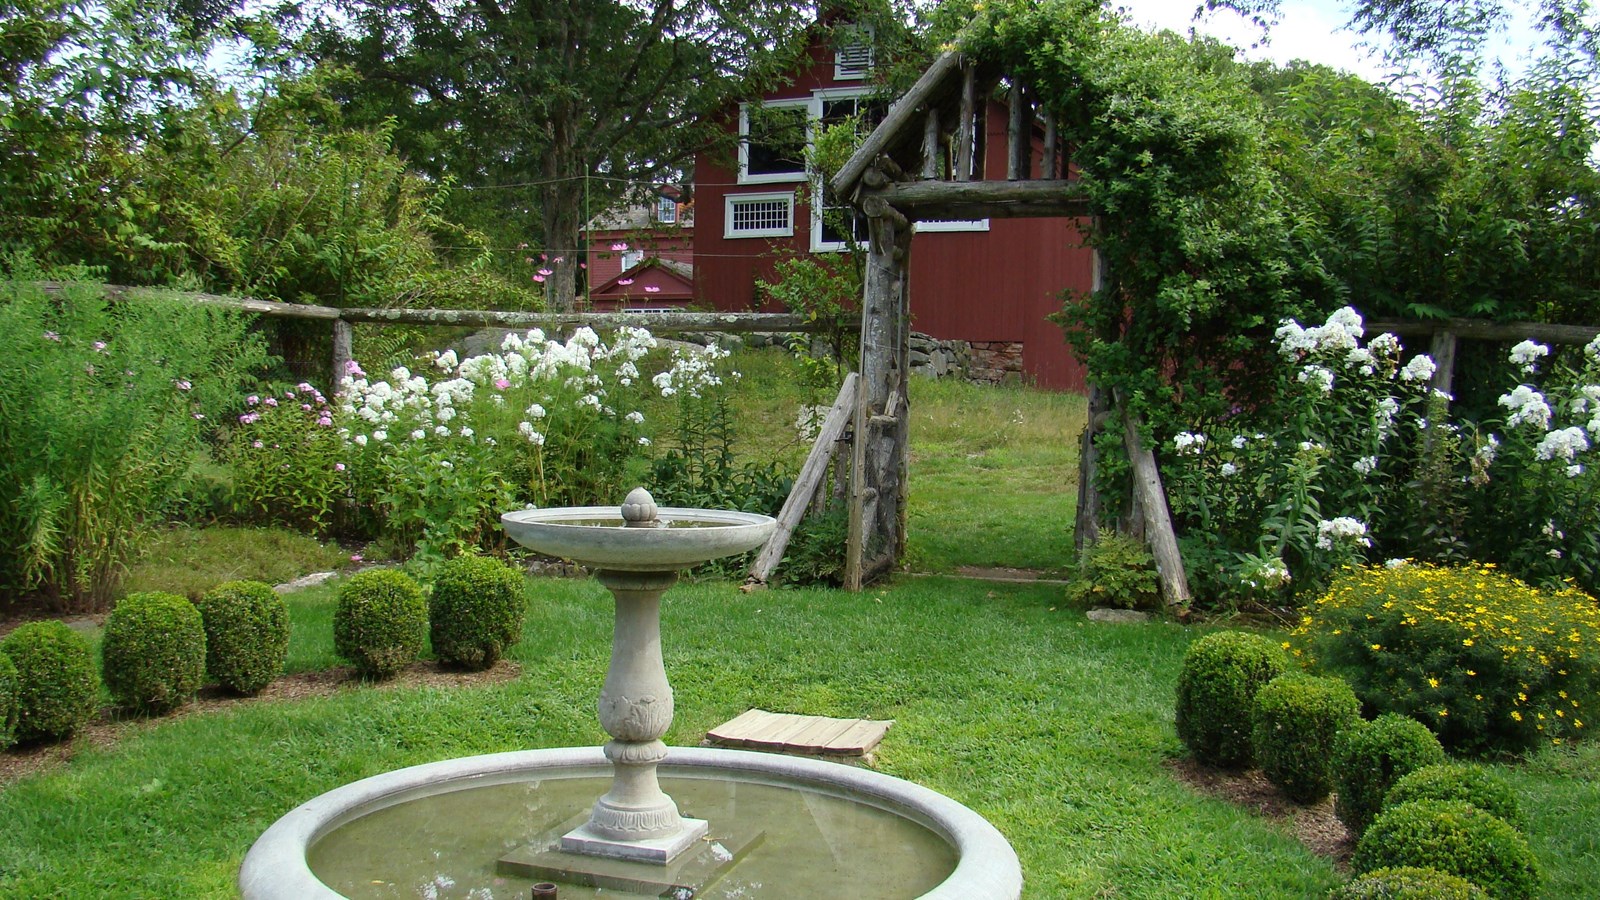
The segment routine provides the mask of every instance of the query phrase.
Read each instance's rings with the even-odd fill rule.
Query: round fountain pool
[[[920,897],[971,900],[1017,900],[1022,880],[1018,860],[1003,836],[976,813],[937,792],[880,773],[811,759],[729,750],[674,748],[660,767],[660,778],[686,814],[712,821],[707,857],[735,856],[695,898],[803,898],[837,896],[877,900]],[[264,833],[247,855],[239,880],[245,900],[273,898],[521,898],[538,878],[503,863],[587,812],[589,804],[609,779],[611,766],[599,748],[521,751],[444,761],[379,775],[331,791],[290,812]],[[658,896],[659,892],[560,885],[563,900],[592,897]]]

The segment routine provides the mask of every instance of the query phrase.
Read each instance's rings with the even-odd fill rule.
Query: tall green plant
[[[189,461],[238,394],[240,384],[267,360],[260,342],[246,333],[246,318],[235,312],[151,298],[112,304],[97,285],[70,284],[55,298],[29,280],[0,281],[0,592],[9,597],[38,592],[62,610],[101,609],[110,602],[140,528],[175,500]],[[28,279],[33,272],[15,271],[8,274]]]

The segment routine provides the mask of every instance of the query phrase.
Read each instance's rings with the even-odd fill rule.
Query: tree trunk
[[[576,110],[561,106],[552,116],[548,126],[552,142],[543,156],[543,175],[545,182],[541,189],[541,209],[544,227],[544,251],[546,258],[537,268],[550,271],[543,283],[546,294],[546,310],[568,313],[575,308],[577,264],[583,255],[583,179],[585,163],[574,152]]]

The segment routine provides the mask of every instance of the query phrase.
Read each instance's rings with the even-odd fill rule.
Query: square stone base
[[[691,899],[714,883],[763,840],[765,832],[739,833],[706,838],[703,828],[683,851],[667,862],[574,853],[563,849],[564,840],[581,831],[588,818],[586,813],[548,832],[533,842],[500,858],[496,867],[503,874],[551,882],[635,893],[655,897],[665,895]]]
[[[683,817],[681,821],[682,827],[678,833],[664,838],[633,841],[620,841],[602,836],[592,831],[587,822],[564,835],[561,840],[561,850],[568,853],[625,860],[634,860],[665,865],[709,832],[706,820]]]

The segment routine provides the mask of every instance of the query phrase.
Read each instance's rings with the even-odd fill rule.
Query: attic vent
[[[869,26],[842,26],[836,32],[835,67],[834,80],[860,80],[866,78],[874,64],[873,29]]]

